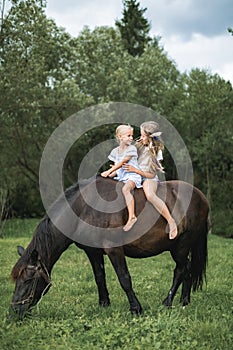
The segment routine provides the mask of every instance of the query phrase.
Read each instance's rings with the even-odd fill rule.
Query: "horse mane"
[[[22,273],[28,264],[32,253],[36,249],[39,255],[39,256],[43,261],[46,265],[50,262],[51,256],[51,250],[53,243],[56,239],[56,234],[57,230],[47,213],[44,218],[40,221],[35,230],[32,238],[28,246],[24,251],[22,255],[18,260],[12,270],[11,275],[12,280],[15,281]],[[106,184],[110,184],[110,188],[106,187],[108,191],[111,187],[114,191],[115,184],[114,186],[115,181],[111,179],[104,179],[98,175],[91,178],[81,180],[68,188],[65,191],[50,207],[51,213],[54,212],[58,213],[62,210],[64,203],[64,194],[67,201],[68,201],[70,204],[77,194],[80,188],[84,187],[94,181],[105,181]]]
[[[51,226],[51,222],[50,218],[46,215],[38,225],[30,242],[28,246],[24,251],[22,255],[16,263],[12,270],[11,275],[12,280],[15,281],[21,274],[26,267],[30,259],[31,254],[35,250],[37,250],[40,257],[44,259],[46,257],[47,260],[50,259],[50,253],[51,249],[50,248],[52,244],[53,239],[53,231]]]
[[[42,219],[37,226],[35,230],[32,238],[28,246],[24,251],[22,255],[18,260],[13,268],[11,272],[11,279],[14,281],[20,276],[28,264],[31,255],[34,250],[37,250],[39,256],[43,261],[46,265],[50,261],[51,255],[51,248],[56,237],[55,236],[57,231],[52,222],[49,216],[46,214]],[[88,180],[83,180],[78,183],[76,183],[65,190],[64,194],[68,202],[71,202],[73,197],[76,195],[80,187],[90,183],[91,179],[86,179]],[[57,211],[61,209],[64,204],[64,196],[61,195],[51,206],[50,210]]]

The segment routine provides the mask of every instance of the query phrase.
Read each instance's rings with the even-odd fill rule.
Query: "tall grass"
[[[173,309],[167,309],[160,304],[166,294],[171,284],[174,264],[169,254],[165,253],[153,258],[145,259],[128,259],[128,265],[131,273],[134,289],[144,309],[144,314],[139,317],[132,316],[129,311],[128,301],[107,258],[105,259],[107,280],[112,305],[108,308],[98,307],[97,292],[90,265],[84,252],[72,246],[65,252],[55,266],[52,273],[53,286],[49,292],[35,308],[31,316],[20,322],[8,320],[8,309],[14,286],[11,282],[9,277],[11,269],[17,259],[16,246],[20,244],[26,246],[30,241],[36,222],[28,220],[23,223],[15,221],[16,228],[12,222],[6,226],[5,238],[0,241],[0,266],[1,270],[0,279],[0,309],[1,313],[0,326],[0,349],[4,350],[9,349],[25,350],[34,349],[43,350],[50,349],[125,349],[129,350],[144,349],[185,350],[189,349],[222,350],[232,349],[233,337],[233,293],[232,280],[233,262],[232,258],[233,240],[223,238],[215,236],[209,236],[209,259],[207,271],[207,283],[202,292],[193,293],[190,305],[185,308],[181,308],[179,302],[179,295],[175,298]],[[26,231],[20,232],[23,224]]]

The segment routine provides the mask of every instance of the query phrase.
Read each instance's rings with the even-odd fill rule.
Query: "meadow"
[[[184,350],[188,349],[211,350],[232,350],[233,338],[233,287],[232,283],[233,267],[233,240],[209,234],[208,242],[209,254],[207,272],[207,282],[202,291],[191,294],[191,304],[183,309],[179,303],[179,290],[174,301],[174,305],[170,310],[162,306],[162,301],[171,286],[174,264],[168,252],[155,257],[146,259],[127,259],[134,289],[144,309],[143,316],[132,316],[129,310],[129,305],[126,297],[120,286],[109,260],[105,258],[108,289],[110,293],[111,307],[103,308],[98,305],[97,291],[90,264],[84,252],[72,246],[65,252],[55,266],[52,272],[52,287],[48,293],[34,309],[31,315],[21,321],[17,321],[8,317],[8,311],[14,287],[10,279],[10,272],[18,257],[16,249],[17,245],[27,246],[32,236],[38,220],[10,220],[4,227],[4,237],[0,241],[0,349],[48,350],[111,349],[144,350],[157,349]]]

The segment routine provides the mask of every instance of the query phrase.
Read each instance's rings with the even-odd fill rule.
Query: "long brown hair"
[[[149,121],[141,124],[140,129],[145,133],[148,138],[148,145],[150,157],[150,164],[149,166],[151,171],[155,172],[158,171],[163,172],[163,168],[159,161],[157,160],[158,152],[164,150],[164,144],[161,138],[161,134],[162,134],[159,129],[159,124],[154,121]],[[145,145],[144,145],[142,140],[139,139],[136,144],[137,149],[138,147],[138,152],[139,156],[140,156],[144,149]]]

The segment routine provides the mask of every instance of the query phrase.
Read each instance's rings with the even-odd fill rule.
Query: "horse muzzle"
[[[15,317],[20,320],[22,320],[30,310],[32,306],[30,303],[31,302],[13,302],[12,300],[9,310],[9,317]]]

